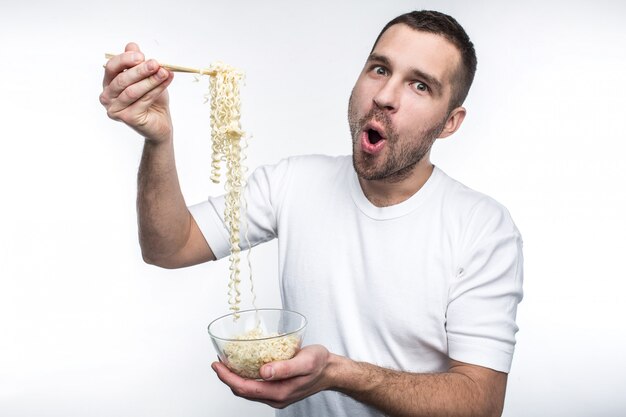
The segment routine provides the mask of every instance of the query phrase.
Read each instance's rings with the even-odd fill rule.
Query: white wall
[[[505,416],[614,416],[626,414],[623,388],[626,383],[624,288],[625,227],[624,107],[626,63],[626,4],[618,1],[477,1],[293,2],[107,1],[3,2],[0,11],[0,213],[0,416],[271,416],[271,408],[236,398],[217,379],[208,365],[215,357],[205,328],[209,321],[226,310],[226,261],[170,272],[143,264],[138,250],[134,204],[136,171],[142,144],[140,138],[124,126],[110,121],[98,101],[105,52],[119,52],[130,39],[139,43],[148,56],[179,65],[202,66],[221,59],[247,71],[243,127],[252,134],[248,160],[251,168],[295,153],[350,153],[346,114],[348,95],[374,38],[387,20],[410,9],[435,8],[453,15],[463,24],[477,46],[480,67],[468,101],[469,117],[455,136],[437,144],[432,160],[456,179],[499,200],[509,208],[525,239],[525,298],[520,307],[518,345],[509,384]],[[169,92],[176,129],[176,153],[183,191],[190,204],[222,189],[209,183],[208,107],[201,102],[206,84],[193,84],[192,77],[178,74]],[[261,306],[278,306],[275,243],[256,248],[253,257]]]

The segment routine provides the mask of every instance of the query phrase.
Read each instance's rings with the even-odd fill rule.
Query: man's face
[[[354,87],[350,98],[348,115],[353,144],[353,161],[356,172],[362,179],[371,180],[400,181],[408,176],[416,165],[428,154],[433,142],[440,134],[446,123],[450,98],[452,94],[451,81],[460,61],[460,55],[457,49],[442,36],[414,30],[402,23],[391,27],[382,35],[367,61]]]

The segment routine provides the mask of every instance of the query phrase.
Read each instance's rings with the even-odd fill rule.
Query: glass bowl
[[[259,370],[264,364],[275,361],[291,359],[300,348],[307,322],[305,317],[297,312],[281,309],[252,309],[222,316],[209,323],[208,331],[219,358],[231,371],[244,378],[253,379],[260,379]]]

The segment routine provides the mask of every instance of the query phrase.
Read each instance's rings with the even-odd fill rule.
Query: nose
[[[400,95],[399,87],[392,79],[388,79],[380,88],[373,98],[374,103],[381,109],[386,110],[391,112],[395,112],[398,108]]]

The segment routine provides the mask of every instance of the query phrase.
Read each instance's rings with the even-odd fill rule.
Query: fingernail
[[[157,73],[157,77],[160,79],[166,79],[168,75],[168,72],[164,69],[162,68],[161,67]]]
[[[147,62],[147,69],[151,71],[156,69],[157,67],[157,63],[155,61],[151,60]]]
[[[217,373],[217,367],[215,363],[213,363],[212,362],[211,367],[213,370],[214,371]]]
[[[131,57],[133,62],[139,62],[141,59],[141,55],[138,53],[133,53],[132,57]]]
[[[275,372],[272,366],[267,366],[263,368],[262,373],[263,374],[262,376],[264,380],[270,380],[274,377],[275,373]]]

